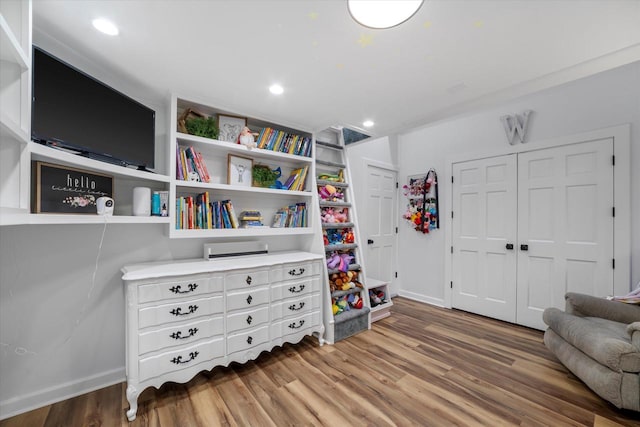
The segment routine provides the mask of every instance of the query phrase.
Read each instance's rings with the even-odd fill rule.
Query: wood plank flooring
[[[263,354],[255,361],[201,373],[187,384],[166,384],[160,389],[146,389],[140,397],[137,419],[130,424],[126,419],[125,384],[115,385],[2,421],[0,427],[79,426],[279,426],[539,426],[640,426],[640,413],[621,411],[602,400],[563,367],[543,345],[541,332],[459,311],[443,309],[396,297],[391,316],[375,323],[370,330],[331,346],[318,347],[316,340],[308,338],[296,345],[288,345]]]

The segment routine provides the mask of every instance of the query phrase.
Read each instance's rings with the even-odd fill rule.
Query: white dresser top
[[[298,251],[284,251],[255,255],[226,257],[207,260],[202,259],[172,260],[129,265],[122,268],[123,275],[122,280],[128,281],[171,276],[215,272],[247,268],[268,267],[279,264],[309,261],[324,259],[322,255]]]

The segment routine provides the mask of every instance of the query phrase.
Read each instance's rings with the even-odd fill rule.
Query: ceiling
[[[45,36],[74,51],[77,55],[142,88],[149,98],[166,100],[169,93],[196,97],[221,108],[314,131],[333,125],[346,125],[360,128],[366,118],[376,123],[367,133],[378,137],[434,122],[481,105],[488,105],[621,65],[640,60],[640,0],[611,0],[589,1],[572,0],[484,1],[426,0],[416,15],[400,26],[384,30],[365,29],[350,18],[345,0],[308,1],[304,0],[257,1],[155,0],[33,0],[34,43]],[[92,29],[91,20],[98,17],[109,18],[119,26],[120,34],[112,38]],[[277,81],[286,91],[280,96],[271,95],[267,88]]]

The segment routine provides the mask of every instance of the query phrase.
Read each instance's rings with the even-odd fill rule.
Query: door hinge
[[[454,176],[451,176],[451,183],[454,183]]]
[[[615,155],[612,155],[612,165],[615,166]]]
[[[612,261],[612,268],[615,269],[615,258],[613,258]]]
[[[395,273],[395,278],[399,277],[398,276],[398,274],[396,271]]]
[[[399,183],[398,182],[394,183],[396,184],[396,189],[400,188],[399,187]]]
[[[395,233],[397,234],[399,230],[398,227],[395,227]]]
[[[453,287],[453,283],[451,280],[450,285],[451,290]]]
[[[615,217],[615,207],[616,206],[612,207],[612,216]]]
[[[451,211],[451,218],[454,218],[454,213],[455,212]]]
[[[450,251],[452,255],[453,253],[453,246],[451,246]]]

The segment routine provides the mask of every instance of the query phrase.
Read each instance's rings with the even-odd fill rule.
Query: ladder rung
[[[337,182],[329,180],[317,180],[316,183],[318,185],[332,185],[335,187],[343,188],[347,188],[350,184],[343,182]]]
[[[322,223],[322,228],[328,229],[347,228],[352,228],[354,227],[354,223],[350,222],[345,222],[343,223]]]
[[[320,207],[351,207],[351,203],[345,202],[321,202],[319,203]]]
[[[337,144],[321,141],[316,140],[316,145],[318,145],[329,148],[337,150],[343,150],[343,146],[341,146]]]
[[[338,250],[342,250],[353,249],[357,248],[358,244],[352,243],[354,244],[341,244],[329,245],[325,246],[325,250],[326,252]]]
[[[335,162],[327,161],[316,159],[316,163],[321,165],[334,167],[343,168],[343,169],[346,168],[346,165],[339,163]]]
[[[350,264],[348,268],[348,271],[360,271],[361,267],[360,264],[354,263],[355,264]],[[341,270],[337,269],[328,269],[328,274],[330,275],[341,272]]]

